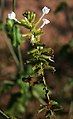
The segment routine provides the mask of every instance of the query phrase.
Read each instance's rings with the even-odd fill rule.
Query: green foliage
[[[18,47],[20,44],[24,42],[24,39],[23,41],[22,36],[19,28],[15,25],[15,21],[10,19],[7,19],[6,24],[6,28],[8,37],[10,38],[12,43],[14,47]]]
[[[44,69],[49,69],[50,71],[50,69],[55,71],[55,69],[52,65],[51,67],[50,64],[51,61],[54,62],[52,59],[53,57],[53,50],[50,48],[43,48],[43,46],[37,44],[37,47],[32,47],[34,48],[26,53],[31,56],[29,60],[27,60],[27,64],[28,63],[32,64],[33,75],[34,73],[36,77],[40,76],[42,73],[41,67],[41,63],[43,63],[43,69],[46,70]]]

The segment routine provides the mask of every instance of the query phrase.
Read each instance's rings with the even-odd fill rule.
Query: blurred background
[[[22,15],[26,10],[30,10],[36,12],[37,16],[36,20],[37,19],[40,18],[41,14],[42,14],[41,9],[45,6],[49,7],[51,9],[49,14],[45,16],[46,18],[50,20],[51,23],[45,26],[43,30],[44,30],[44,33],[41,38],[41,42],[42,42],[48,47],[50,47],[54,49],[54,58],[55,62],[54,65],[56,69],[56,71],[54,74],[50,72],[47,72],[46,75],[47,82],[48,86],[52,93],[51,96],[51,98],[57,101],[62,105],[63,109],[63,110],[57,112],[56,115],[56,119],[62,119],[60,118],[67,119],[73,119],[73,0],[16,0],[16,11],[15,9],[16,17],[19,21],[24,16]],[[14,85],[10,88],[11,85],[5,85],[3,88],[4,81],[10,81],[15,80],[17,73],[17,68],[15,63],[9,50],[7,45],[5,41],[5,37],[2,30],[3,26],[2,21],[5,24],[8,13],[10,13],[12,10],[12,0],[3,0],[4,4],[3,6],[3,4],[1,0],[0,1],[0,86],[0,109],[7,112],[7,114],[10,114],[15,116],[20,119],[44,119],[44,113],[40,113],[38,116],[37,111],[38,111],[40,102],[38,96],[39,98],[38,94],[40,92],[36,91],[37,86],[33,89],[33,94],[29,99],[31,91],[27,90],[28,85],[27,87],[25,83],[22,90],[25,90],[26,99],[23,98],[24,99],[22,102],[22,98],[19,93],[18,94],[19,90],[18,87],[16,84]],[[14,98],[11,99],[15,102],[17,102],[19,98],[20,102],[24,105],[24,108],[17,104],[17,106],[15,107],[11,107],[7,106],[10,104],[11,97],[14,97]],[[21,46],[22,50],[23,58],[25,58],[25,51],[27,51],[28,47],[28,40],[26,43]],[[13,113],[16,111],[16,108],[21,108],[21,113],[19,116],[20,111],[18,110],[17,109],[17,113]],[[37,92],[39,92],[36,95],[34,92]],[[41,101],[43,97],[40,97],[40,99]],[[24,32],[26,32],[26,29],[24,29]],[[25,102],[28,104],[23,104]],[[13,105],[11,106],[16,106],[12,103]],[[5,82],[6,84],[8,83],[6,82]],[[41,90],[40,87],[39,90]],[[15,98],[16,95],[17,98]],[[26,90],[25,88],[26,86]]]

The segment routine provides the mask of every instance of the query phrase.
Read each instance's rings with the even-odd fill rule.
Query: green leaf
[[[32,73],[33,73],[32,66],[31,64],[27,64],[24,71],[24,76],[25,78],[29,78]]]
[[[6,21],[6,25],[12,27],[13,27],[14,23],[14,20],[10,19],[7,18]]]
[[[57,105],[59,103],[53,100],[52,100],[50,101],[52,105]]]
[[[24,40],[22,38],[22,34],[21,36],[20,29],[18,28],[16,28],[16,38],[18,43],[20,44],[24,42]]]
[[[39,29],[35,31],[34,34],[35,37],[44,33]]]
[[[52,48],[43,48],[43,50],[42,48],[40,52],[43,53],[47,53],[52,55],[54,52]]]
[[[39,50],[37,49],[33,49],[29,51],[28,50],[27,54],[32,54],[37,52]]]
[[[50,70],[51,70],[55,71],[55,67],[49,65],[45,67],[45,69]]]
[[[16,35],[16,31],[15,27],[13,27],[13,31],[11,32],[14,33],[10,35],[13,35],[11,37],[11,41],[14,47],[17,47],[18,44],[17,43]]]
[[[30,29],[32,28],[32,24],[31,24],[27,22],[23,19],[20,20],[21,24],[19,24],[25,27],[25,28]]]
[[[22,36],[20,32],[20,29],[14,26],[15,27],[13,27],[11,32],[8,33],[10,33],[9,37],[10,36],[12,43],[14,47],[19,47],[17,46],[24,42],[24,39],[23,41]]]

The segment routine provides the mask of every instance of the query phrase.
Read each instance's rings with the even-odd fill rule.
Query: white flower
[[[45,24],[46,25],[51,22],[49,20],[44,18],[43,21],[43,23],[40,28],[43,28]]]
[[[8,14],[8,18],[16,21],[19,23],[21,23],[16,19],[16,15],[12,10],[12,12]]]
[[[40,19],[41,20],[44,16],[44,15],[49,13],[50,9],[49,8],[45,6],[42,10],[42,14],[43,13]]]
[[[49,8],[45,6],[42,10],[42,11],[44,15],[49,13],[50,9]]]
[[[16,15],[12,10],[12,12],[8,14],[8,18],[10,19],[14,19],[15,21],[16,17],[15,19]]]

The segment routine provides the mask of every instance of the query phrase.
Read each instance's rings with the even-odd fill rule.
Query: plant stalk
[[[12,8],[13,6],[13,12],[15,12],[16,0],[13,0],[12,6],[13,4]]]
[[[15,53],[11,43],[10,38],[9,40],[4,30],[3,36],[6,37],[4,39],[12,55],[15,62],[18,67],[19,67],[19,61]]]
[[[47,99],[50,105],[50,99],[48,90],[45,78],[44,74],[43,65],[42,67],[43,63],[41,63],[41,67],[43,79],[44,88],[45,90]]]

